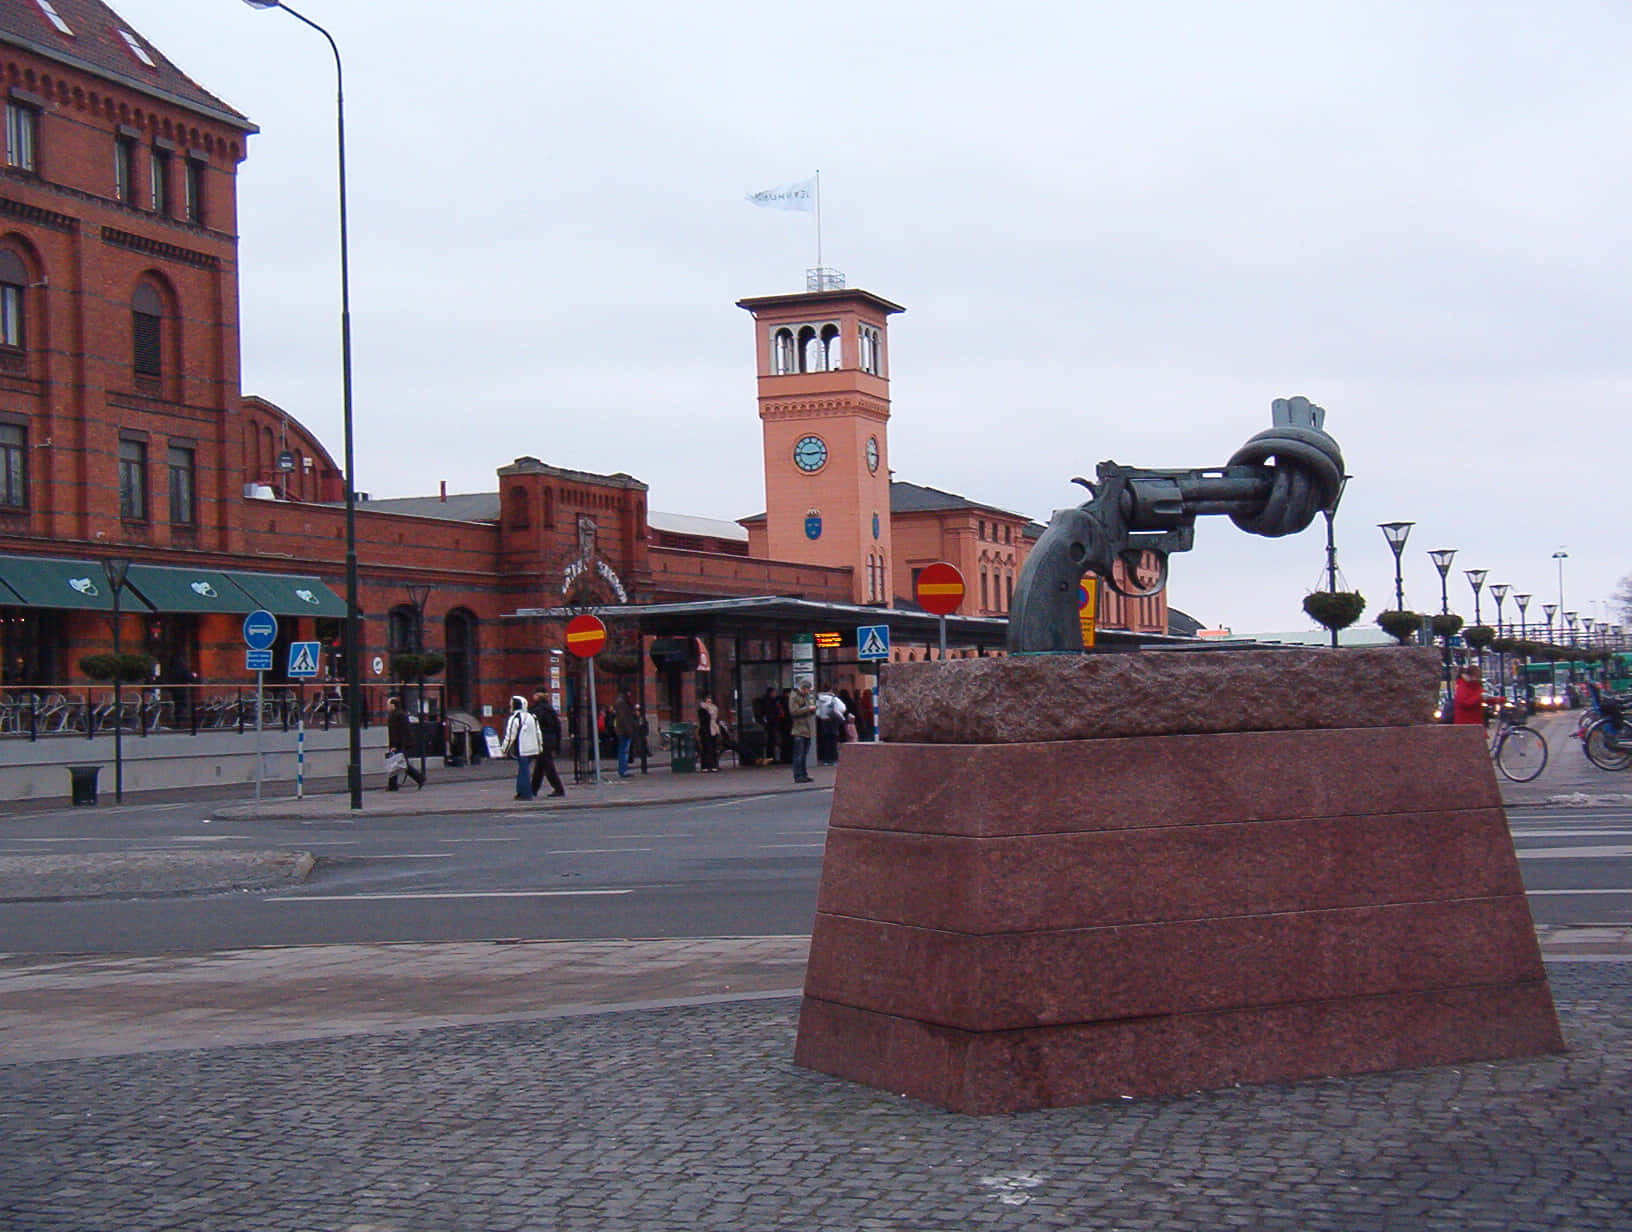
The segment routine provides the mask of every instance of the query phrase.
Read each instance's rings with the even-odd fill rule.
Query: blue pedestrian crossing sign
[[[857,659],[864,661],[880,661],[888,659],[890,649],[889,628],[886,624],[876,626],[862,626],[857,628]]]
[[[292,678],[315,677],[318,673],[321,656],[321,642],[295,642],[290,644],[287,674]]]

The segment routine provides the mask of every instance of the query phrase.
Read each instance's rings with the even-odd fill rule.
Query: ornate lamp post
[[[1393,553],[1395,562],[1396,610],[1403,610],[1403,580],[1401,566],[1401,559],[1413,522],[1391,522],[1379,525]]]
[[[1575,666],[1576,630],[1579,618],[1578,613],[1571,611],[1563,613],[1563,621],[1568,627],[1568,645],[1570,653],[1568,672],[1569,683],[1573,685],[1576,679]]]
[[[1438,549],[1428,553],[1441,578],[1442,588],[1442,616],[1448,615],[1448,575],[1457,549]],[[1447,704],[1450,705],[1451,683],[1451,659],[1449,645],[1449,634],[1442,636],[1442,657]]]
[[[1553,638],[1553,623],[1555,614],[1558,609],[1557,604],[1543,604],[1543,610],[1545,617],[1548,643],[1551,643]]]
[[[1485,569],[1471,569],[1465,571],[1475,599],[1475,625],[1482,624],[1480,601],[1481,590],[1489,571]]]
[[[416,670],[417,680],[417,737],[419,753],[419,769],[422,781],[425,773],[426,763],[425,750],[426,742],[424,702],[424,612],[431,588],[427,585],[409,585],[406,589],[416,614],[415,627],[415,650],[418,666]]]
[[[362,809],[361,735],[363,712],[361,677],[362,652],[356,538],[355,477],[353,426],[351,341],[349,301],[349,256],[348,252],[343,69],[337,44],[327,30],[280,0],[244,0],[250,7],[258,9],[280,9],[322,35],[331,47],[336,65],[337,109],[340,271],[346,556],[346,629],[345,650],[349,746],[347,774],[351,809]]]
[[[1558,599],[1557,610],[1562,611],[1564,608],[1563,561],[1568,558],[1568,553],[1561,548],[1552,554],[1553,559],[1557,562],[1558,578]]]
[[[1499,640],[1502,636],[1503,614],[1503,605],[1511,589],[1510,584],[1491,584],[1490,589],[1497,606],[1497,622],[1496,631]],[[1505,685],[1505,651],[1498,650],[1498,686],[1504,699],[1506,698]]]
[[[1527,638],[1527,625],[1526,621],[1527,609],[1533,595],[1528,593],[1514,595],[1514,599],[1519,609],[1521,620],[1519,635],[1521,642]]]

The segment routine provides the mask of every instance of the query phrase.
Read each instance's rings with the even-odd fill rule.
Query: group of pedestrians
[[[554,765],[554,755],[560,751],[562,730],[559,717],[546,693],[539,691],[533,694],[531,702],[519,695],[513,696],[504,734],[500,747],[501,755],[517,761],[516,800],[533,800],[537,795],[546,778],[551,785],[550,798],[566,796],[565,788]]]

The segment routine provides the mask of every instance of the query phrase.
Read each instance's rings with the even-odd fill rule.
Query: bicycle
[[[1497,708],[1494,734],[1490,746],[1490,754],[1497,769],[1511,782],[1530,783],[1544,771],[1550,753],[1544,737],[1524,723],[1524,709],[1516,705],[1504,704]]]

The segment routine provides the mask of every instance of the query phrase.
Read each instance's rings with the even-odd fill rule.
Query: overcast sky
[[[1471,620],[1467,567],[1556,603],[1561,547],[1565,607],[1599,619],[1632,560],[1626,529],[1632,471],[1628,117],[1632,115],[1632,9],[1618,0],[1547,3],[1054,3],[875,0],[863,6],[524,0],[296,0],[337,39],[345,58],[358,488],[379,497],[496,489],[495,469],[517,456],[645,480],[653,509],[735,520],[765,505],[750,323],[737,298],[798,290],[817,253],[812,217],[749,207],[742,195],[821,171],[823,263],[908,310],[891,320],[891,458],[897,477],[1038,518],[1085,495],[1068,481],[1104,459],[1155,467],[1216,467],[1268,420],[1271,399],[1300,393],[1323,405],[1352,475],[1336,525],[1340,568],[1374,614],[1392,601],[1393,559],[1377,523],[1415,521],[1404,562],[1407,605],[1437,611],[1440,585],[1425,550],[1457,547],[1450,602]],[[227,0],[113,0],[114,7],[183,69],[260,125],[239,178],[244,389],[283,406],[341,454],[333,66],[322,38],[286,15]],[[1245,632],[1308,628],[1299,600],[1323,579],[1324,523],[1288,540],[1261,540],[1211,518],[1173,567],[1170,600],[1206,623]]]

